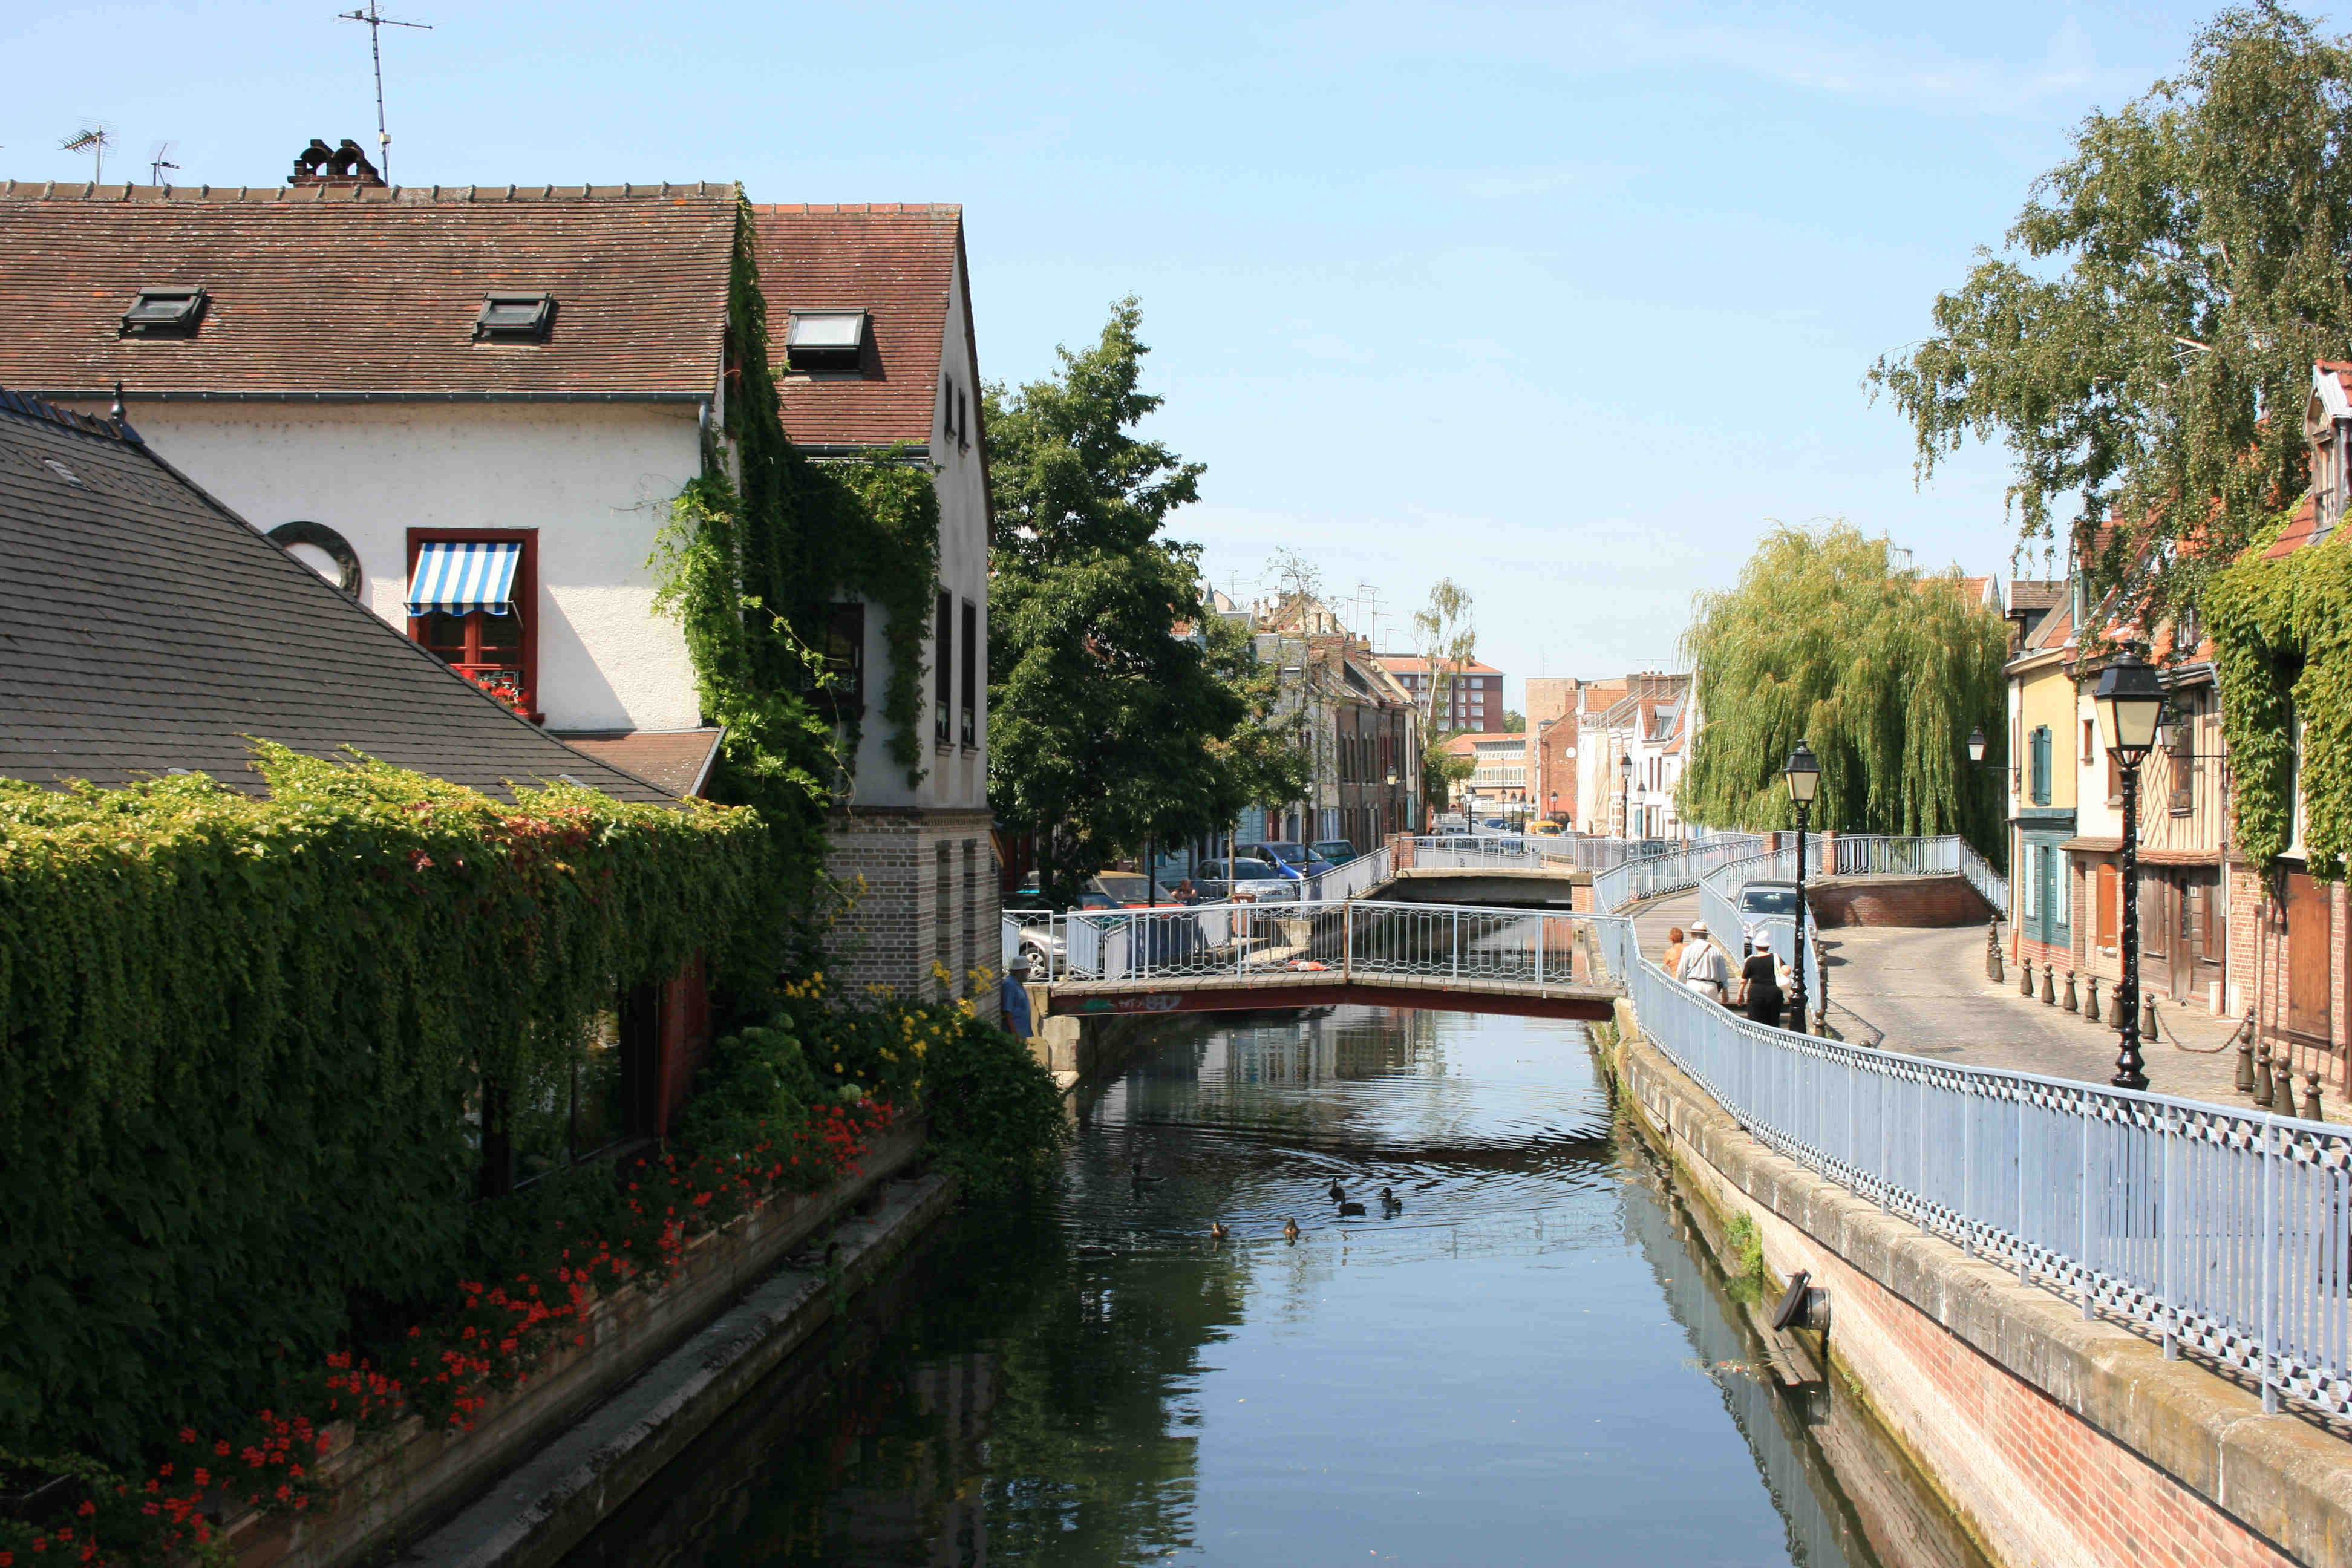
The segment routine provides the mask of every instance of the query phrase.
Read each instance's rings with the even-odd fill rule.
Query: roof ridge
[[[28,395],[0,387],[0,411],[59,426],[80,433],[143,447],[143,441],[127,423],[84,415]]]
[[[755,214],[816,216],[927,216],[960,215],[962,209],[961,203],[866,203],[845,204],[805,203],[751,203],[751,207]]]
[[[252,204],[344,201],[356,205],[476,205],[493,202],[562,202],[734,198],[738,183],[705,181],[560,185],[550,184],[495,185],[363,186],[194,186],[10,180],[0,181],[0,199],[61,202]]]

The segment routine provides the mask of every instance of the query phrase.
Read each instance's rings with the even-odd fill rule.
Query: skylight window
[[[786,333],[787,363],[793,371],[831,370],[857,370],[862,364],[867,332],[868,314],[862,308],[791,310]]]
[[[545,342],[549,334],[557,304],[552,294],[545,292],[493,293],[486,295],[473,334],[477,341],[525,342]]]
[[[121,335],[144,337],[182,337],[194,335],[208,297],[201,287],[174,286],[141,288],[131,308],[121,316]]]

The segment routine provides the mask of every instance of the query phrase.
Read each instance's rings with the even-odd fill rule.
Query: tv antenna
[[[151,184],[160,186],[164,184],[162,178],[163,172],[166,170],[177,171],[180,166],[168,159],[175,144],[170,142],[159,142],[154,147],[151,160]]]
[[[379,149],[378,174],[387,185],[391,184],[388,153],[390,139],[385,121],[380,44],[381,27],[384,26],[401,26],[419,30],[433,30],[429,25],[381,17],[374,0],[371,0],[366,10],[338,14],[338,18],[363,23],[371,27],[371,46],[379,126]]]
[[[71,153],[90,153],[94,159],[93,183],[102,184],[103,154],[106,148],[114,144],[114,138],[102,123],[93,125],[61,142],[59,149]]]

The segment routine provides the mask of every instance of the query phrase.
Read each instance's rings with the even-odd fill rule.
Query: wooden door
[[[2327,888],[2305,873],[2291,873],[2287,878],[2288,1026],[2289,1032],[2311,1043],[2326,1044],[2330,1037],[2330,997],[2332,987],[2332,933],[2331,903]]]
[[[2193,998],[2198,984],[2192,911],[2192,886],[2196,879],[2195,873],[2173,873],[2162,877],[2166,900],[2165,921],[2170,944],[2170,970],[2169,993],[2178,1002]]]

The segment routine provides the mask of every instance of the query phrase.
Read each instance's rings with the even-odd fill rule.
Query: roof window
[[[546,342],[557,305],[552,294],[543,292],[487,293],[473,332],[477,341],[523,342]]]
[[[785,342],[788,367],[795,371],[834,370],[853,372],[862,365],[867,333],[868,313],[860,308],[790,310]]]
[[[194,335],[208,299],[205,290],[199,287],[173,286],[140,289],[131,308],[121,315],[120,335],[127,337],[184,337]]]

